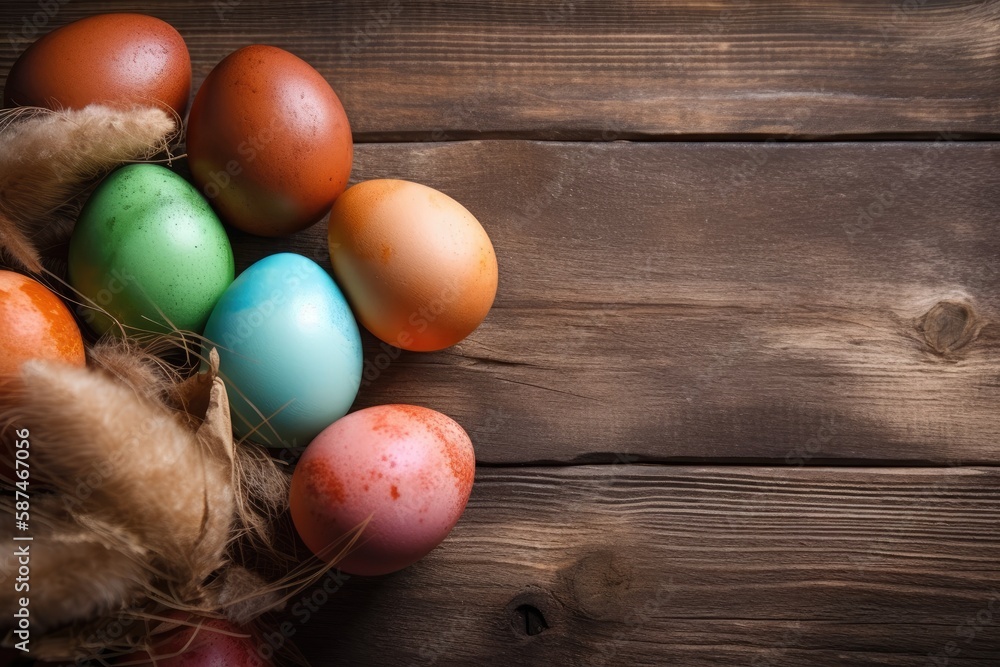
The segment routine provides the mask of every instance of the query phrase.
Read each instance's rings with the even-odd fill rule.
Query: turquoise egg
[[[328,273],[312,260],[290,252],[266,257],[246,269],[229,287],[217,302],[205,328],[204,358],[213,346],[220,354],[220,373],[227,387],[235,434],[269,446],[304,447],[324,428],[347,413],[358,392],[362,371],[362,348],[358,325],[342,292]]]
[[[92,194],[79,217],[69,245],[68,274],[70,284],[98,308],[82,310],[82,316],[96,332],[119,331],[112,318],[123,324],[129,334],[162,333],[177,330],[201,332],[217,300],[233,280],[235,268],[233,254],[226,230],[203,196],[185,179],[163,166],[149,163],[128,165],[110,174]]]

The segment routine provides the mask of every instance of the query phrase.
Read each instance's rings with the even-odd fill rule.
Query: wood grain
[[[454,348],[433,354],[403,353],[366,338],[366,375],[357,406],[399,402],[424,404],[452,415],[471,433],[482,463],[672,460],[774,461],[796,465],[830,462],[998,462],[1000,430],[995,411],[1000,399],[1000,237],[996,232],[1000,176],[1000,145],[992,143],[825,144],[544,143],[491,141],[436,144],[359,145],[353,178],[402,177],[435,186],[465,204],[486,226],[498,253],[501,278],[495,308],[475,334]],[[235,236],[239,267],[280,249],[300,252],[329,267],[323,223],[283,241]]]
[[[819,469],[633,466],[480,470],[468,510],[448,540],[419,564],[394,575],[370,580],[330,578],[326,594],[321,587],[290,604],[286,629],[315,665],[597,665],[769,666],[994,666],[1000,651],[1000,536],[1000,472],[994,469]]]
[[[984,467],[826,468],[821,464],[997,464],[1000,390],[999,143],[958,144],[953,138],[1000,138],[1000,0],[638,0],[266,2],[262,0],[18,1],[0,3],[0,86],[18,53],[39,33],[102,11],[138,11],[162,17],[180,29],[192,50],[195,88],[220,59],[240,46],[260,41],[285,47],[318,67],[342,96],[358,142],[440,142],[358,145],[354,180],[400,176],[439,188],[468,206],[490,232],[500,257],[501,283],[496,306],[483,326],[459,346],[436,354],[400,353],[366,336],[366,379],[357,407],[395,401],[428,405],[454,416],[473,435],[480,467],[469,508],[449,539],[422,562],[396,575],[366,580],[336,575],[289,603],[288,614],[265,638],[270,647],[294,640],[314,665],[648,665],[788,667],[803,665],[995,666],[1000,655],[1000,469]],[[265,255],[292,249],[328,265],[324,224],[285,240],[233,236],[240,268]],[[623,139],[868,139],[888,137],[939,141],[904,144],[624,143]],[[596,140],[584,143],[446,140],[499,139]],[[710,461],[711,467],[636,463]],[[779,467],[725,466],[725,462],[785,464]],[[532,463],[581,464],[561,467],[506,467]]]
[[[990,0],[739,0],[730,3],[687,0],[526,0],[470,3],[452,0],[352,0],[346,2],[235,0],[60,1],[17,0],[0,3],[0,77],[4,76],[18,54],[37,34],[86,15],[109,11],[137,11],[161,17],[176,26],[188,42],[193,57],[195,87],[218,61],[238,47],[261,41],[290,49],[321,70],[342,97],[358,140],[433,140],[478,137],[586,139],[752,136],[798,137],[929,135],[944,131],[974,135],[1000,134],[1000,91],[995,80],[1000,54],[1000,1]]]

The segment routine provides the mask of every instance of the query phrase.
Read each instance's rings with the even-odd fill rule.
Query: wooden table
[[[501,279],[495,307],[481,328],[456,347],[434,354],[395,353],[366,336],[366,359],[384,366],[363,389],[357,406],[403,401],[433,407],[458,419],[475,442],[480,469],[468,510],[449,539],[422,562],[395,575],[369,580],[343,577],[292,602],[285,629],[314,665],[752,665],[999,665],[1000,652],[1000,232],[1000,2],[995,0],[513,1],[258,2],[249,0],[114,2],[20,1],[0,7],[0,72],[5,73],[26,42],[9,34],[41,15],[46,30],[95,12],[136,10],[162,17],[177,27],[191,47],[196,87],[216,62],[239,46],[261,41],[287,48],[316,66],[340,93],[357,141],[353,180],[398,176],[436,187],[464,203],[487,227],[499,256]],[[324,224],[282,241],[235,238],[241,268],[265,254],[292,249],[328,265]]]

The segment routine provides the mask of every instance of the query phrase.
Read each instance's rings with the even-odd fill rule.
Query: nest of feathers
[[[193,371],[187,337],[177,334],[138,341],[125,336],[106,337],[89,346],[87,368],[42,361],[25,362],[18,377],[6,378],[0,388],[0,421],[5,446],[0,507],[8,515],[0,531],[13,539],[18,503],[14,440],[30,442],[32,654],[39,659],[90,661],[103,665],[144,650],[153,655],[163,633],[178,625],[177,618],[223,619],[249,629],[321,577],[353,544],[362,528],[317,558],[296,540],[287,512],[290,469],[256,444],[234,441],[226,392],[215,351]],[[158,108],[113,109],[94,105],[78,111],[16,110],[0,112],[0,245],[7,263],[53,283],[63,283],[59,274],[44,267],[45,249],[68,238],[78,200],[97,179],[122,163],[150,159],[167,152],[177,135],[178,120]],[[12,646],[18,561],[10,552],[0,558],[0,634]],[[180,347],[188,354],[186,363],[168,363],[163,352]],[[281,661],[301,662],[292,654]]]

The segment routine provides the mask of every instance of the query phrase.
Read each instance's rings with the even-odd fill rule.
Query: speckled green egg
[[[160,164],[133,164],[113,172],[98,186],[83,209],[72,236],[69,251],[69,280],[72,286],[99,308],[86,308],[82,316],[96,332],[119,331],[111,317],[117,319],[130,334],[161,333],[177,330],[201,332],[216,302],[234,278],[234,257],[226,231],[206,200],[188,181]]]

